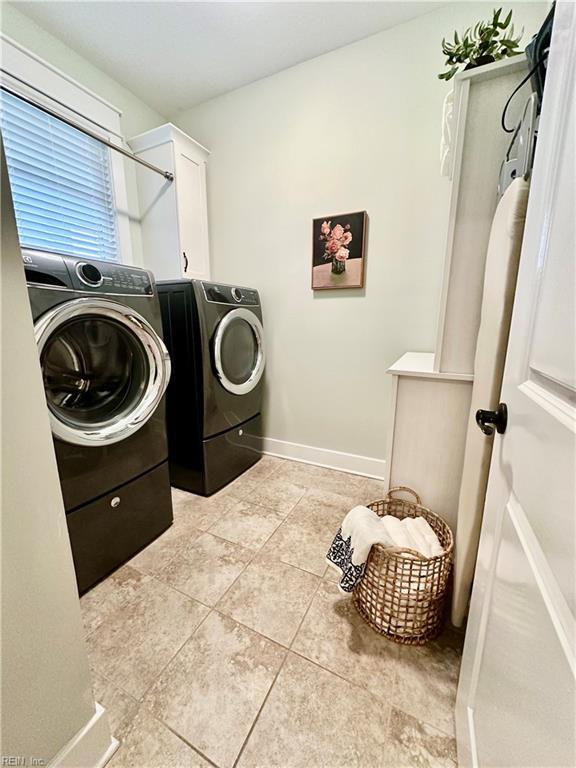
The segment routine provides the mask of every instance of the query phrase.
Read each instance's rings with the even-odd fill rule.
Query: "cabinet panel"
[[[180,237],[180,246],[183,257],[183,275],[192,278],[209,278],[207,222],[205,184],[205,163],[196,161],[176,146],[175,150],[176,167],[177,206]]]
[[[470,410],[471,382],[407,376],[398,376],[394,418],[394,433],[389,457],[390,475],[390,486],[403,485],[414,488],[420,495],[424,504],[440,515],[455,532],[457,523],[457,509],[468,415]]]

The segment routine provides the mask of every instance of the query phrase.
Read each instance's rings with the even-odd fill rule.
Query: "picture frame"
[[[312,290],[356,289],[364,287],[365,274],[367,211],[358,211],[315,218],[312,223],[312,265],[311,286]]]

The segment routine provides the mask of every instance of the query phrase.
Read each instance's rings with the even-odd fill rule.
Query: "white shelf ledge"
[[[527,63],[527,59],[525,53],[520,54],[469,70],[463,70],[455,75],[455,80],[472,80],[479,82],[501,76],[502,74],[525,70]]]
[[[473,373],[460,373],[442,372],[434,370],[434,360],[435,356],[433,352],[407,352],[392,365],[386,372],[398,376],[409,376],[419,378],[431,378],[441,380],[450,380],[473,381]]]

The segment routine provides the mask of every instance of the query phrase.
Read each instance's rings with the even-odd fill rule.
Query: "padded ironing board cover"
[[[487,253],[481,314],[474,364],[474,379],[465,448],[463,471],[459,499],[455,550],[454,583],[452,606],[452,621],[455,626],[462,626],[466,616],[477,555],[492,449],[493,438],[485,436],[474,422],[477,408],[494,409],[498,406],[511,319],[528,196],[529,184],[520,178],[513,181],[499,202],[492,224]]]

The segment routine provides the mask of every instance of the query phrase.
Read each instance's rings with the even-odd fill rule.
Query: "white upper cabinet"
[[[210,279],[206,183],[206,163],[210,152],[173,125],[167,124],[130,139],[129,143],[134,153],[146,161],[174,174],[175,180],[171,182],[143,166],[137,165],[137,179],[140,210],[144,266],[153,272],[157,280],[188,278]]]

